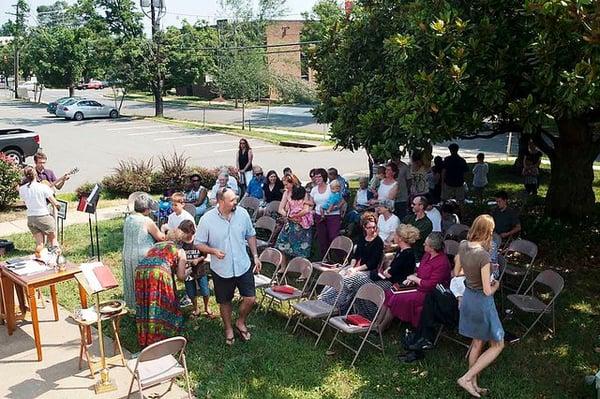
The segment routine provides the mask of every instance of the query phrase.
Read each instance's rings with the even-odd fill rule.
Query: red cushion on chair
[[[275,293],[276,292],[287,294],[292,294],[297,290],[293,287],[288,285],[276,285],[272,287],[272,289]]]
[[[351,314],[346,317],[346,322],[350,324],[355,325],[359,327],[369,327],[371,323],[371,321],[363,316],[358,314]]]

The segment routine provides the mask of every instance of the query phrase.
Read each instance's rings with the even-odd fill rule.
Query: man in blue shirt
[[[235,327],[243,341],[248,341],[251,337],[246,325],[246,320],[255,302],[255,287],[253,271],[260,272],[261,263],[258,257],[256,241],[256,234],[250,216],[244,208],[237,208],[237,196],[230,188],[222,188],[217,191],[217,206],[205,213],[199,221],[194,242],[201,251],[211,255],[210,267],[212,271],[215,295],[218,304],[225,329],[226,344],[231,346],[234,342],[234,334],[232,326],[232,301],[236,287],[242,299],[238,317]],[[251,262],[246,249],[246,242],[254,259],[255,269],[251,269]]]

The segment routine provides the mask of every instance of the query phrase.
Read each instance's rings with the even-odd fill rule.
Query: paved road
[[[95,182],[111,172],[120,160],[156,158],[160,154],[168,155],[175,150],[190,156],[190,164],[211,167],[234,164],[239,137],[197,129],[187,129],[151,121],[122,118],[116,120],[100,119],[77,122],[60,119],[46,114],[45,107],[0,100],[0,128],[16,126],[35,130],[40,136],[42,147],[49,157],[49,165],[58,175],[76,166],[82,171],[71,178],[65,186],[64,191],[71,191],[85,181]],[[280,171],[286,166],[290,166],[301,179],[307,179],[308,171],[315,167],[327,167],[335,165],[344,173],[358,173],[367,169],[366,154],[362,151],[358,152],[325,150],[315,152],[277,146],[260,140],[248,139],[254,150],[256,163],[262,166],[265,170],[273,169]]]
[[[250,120],[252,124],[270,127],[276,127],[291,128],[305,131],[325,134],[328,130],[328,125],[317,123],[311,112],[311,106],[277,106],[269,108],[254,108],[246,110],[246,119]],[[163,114],[167,117],[202,121],[204,117],[207,123],[218,123],[241,125],[242,121],[241,109],[208,109],[204,112],[201,107],[172,104],[165,102]],[[121,111],[123,115],[154,116],[154,105],[148,102],[125,100]],[[76,95],[83,96],[96,99],[106,104],[113,102],[104,96],[112,96],[112,89],[105,89],[101,90],[76,90]],[[42,102],[49,102],[69,94],[67,90],[48,89],[42,92]]]

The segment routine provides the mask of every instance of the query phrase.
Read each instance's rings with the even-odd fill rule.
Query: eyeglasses
[[[368,229],[376,229],[377,226],[375,225],[367,225],[363,228]]]
[[[259,172],[254,175],[258,176],[262,176],[263,174],[263,172]]]

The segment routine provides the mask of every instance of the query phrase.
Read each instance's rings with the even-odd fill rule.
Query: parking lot
[[[150,120],[128,118],[69,121],[47,114],[44,105],[38,105],[14,102],[7,99],[2,100],[0,95],[0,128],[20,127],[33,130],[40,135],[42,149],[49,156],[48,166],[59,175],[76,166],[81,170],[67,182],[63,191],[72,191],[83,182],[96,182],[109,173],[121,160],[154,158],[154,165],[158,165],[157,155],[167,155],[175,151],[190,157],[190,164],[208,167],[234,164],[239,137],[197,129],[189,129]],[[306,178],[310,169],[318,166],[327,167],[336,165],[342,173],[355,173],[366,172],[367,162],[364,152],[335,151],[329,150],[315,152],[283,147],[260,140],[250,138],[249,142],[253,149],[256,164],[266,170],[273,169],[280,171],[286,166],[290,166],[301,178]],[[34,162],[29,158],[28,163]]]

